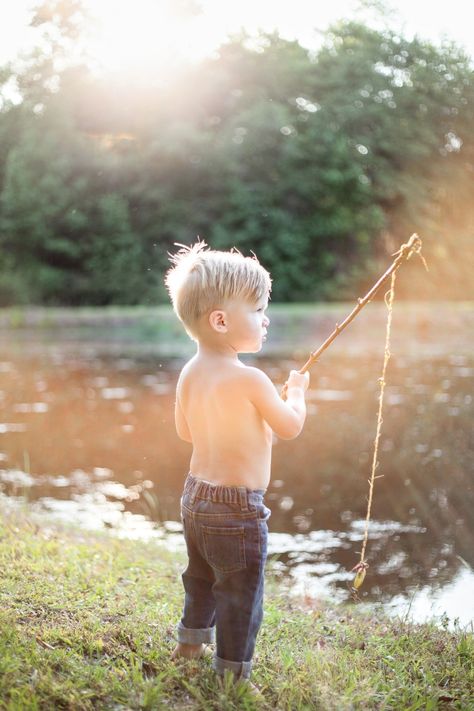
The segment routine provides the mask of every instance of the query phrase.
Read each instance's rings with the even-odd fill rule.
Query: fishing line
[[[370,478],[368,480],[369,490],[367,511],[365,521],[363,542],[360,554],[360,560],[351,571],[356,573],[351,591],[354,599],[358,599],[357,592],[363,582],[369,565],[365,559],[372,505],[375,479],[379,478],[384,475],[375,476],[378,465],[378,453],[383,421],[383,403],[386,380],[386,369],[391,356],[390,346],[393,306],[395,291],[396,272],[403,262],[408,261],[413,254],[418,254],[428,272],[426,261],[421,253],[422,241],[415,232],[406,243],[401,245],[400,249],[392,256],[397,257],[390,267],[380,278],[363,298],[358,298],[356,307],[341,324],[337,324],[334,330],[326,340],[318,349],[311,353],[308,359],[299,371],[302,375],[318,360],[320,356],[357,315],[364,306],[369,303],[385,282],[391,277],[391,286],[384,299],[388,310],[386,328],[384,355],[382,374],[379,380],[380,384],[378,413],[371,472]],[[287,384],[284,385],[281,398],[286,399]]]

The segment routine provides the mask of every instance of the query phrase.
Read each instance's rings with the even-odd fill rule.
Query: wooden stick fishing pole
[[[359,298],[357,305],[353,310],[341,324],[336,324],[336,328],[318,349],[310,354],[309,358],[299,371],[302,375],[318,360],[321,355],[335,339],[354,319],[364,306],[369,303],[389,277],[400,267],[403,262],[408,260],[414,252],[420,254],[422,242],[418,235],[415,232],[410,238],[406,244],[402,244],[398,252],[395,253],[396,258],[392,264],[363,298]],[[283,392],[286,393],[286,388]]]
[[[382,424],[382,413],[386,371],[388,362],[390,358],[390,336],[396,272],[402,263],[410,258],[413,253],[418,253],[427,269],[426,264],[421,254],[422,241],[417,234],[413,234],[407,243],[402,245],[397,253],[395,253],[396,258],[389,268],[363,298],[359,298],[357,305],[341,325],[337,324],[335,329],[322,345],[315,351],[311,353],[309,358],[299,372],[303,374],[317,361],[319,357],[373,297],[390,276],[391,284],[387,305],[388,313],[383,369],[380,381],[380,390],[376,437],[374,443],[374,450],[371,475],[369,481],[369,494],[362,549],[360,553],[360,560],[352,570],[356,575],[351,589],[354,601],[359,599],[357,592],[363,582],[369,565],[365,559],[365,554],[368,538],[369,524],[370,520],[376,469],[378,465],[378,448]],[[285,400],[287,387],[285,383],[282,396]]]

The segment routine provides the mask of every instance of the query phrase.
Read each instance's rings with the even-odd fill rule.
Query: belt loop
[[[242,511],[248,511],[248,504],[247,491],[245,487],[238,487],[239,494],[240,500],[240,506]]]
[[[194,477],[193,480],[191,484],[190,501],[191,506],[193,506],[195,502],[196,495],[198,483]]]

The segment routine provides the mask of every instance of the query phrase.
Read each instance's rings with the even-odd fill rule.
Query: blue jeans
[[[182,519],[188,555],[188,565],[182,576],[185,592],[184,612],[177,631],[178,642],[186,644],[211,643],[214,639],[214,627],[216,631],[216,651],[213,667],[221,675],[229,668],[237,677],[248,678],[251,672],[251,665],[256,639],[263,617],[264,569],[267,554],[268,519],[271,512],[263,503],[264,489],[251,490],[241,486],[222,486],[209,483],[188,474],[181,502]]]

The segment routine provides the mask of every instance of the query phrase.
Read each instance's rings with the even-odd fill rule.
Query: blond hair
[[[175,255],[168,253],[173,266],[166,272],[165,281],[175,312],[192,339],[196,340],[197,330],[200,319],[217,308],[223,308],[226,301],[236,298],[255,303],[271,292],[271,279],[269,274],[259,262],[256,256],[244,257],[235,247],[227,252],[208,249],[205,241],[199,241],[190,247],[176,243],[181,248]]]

